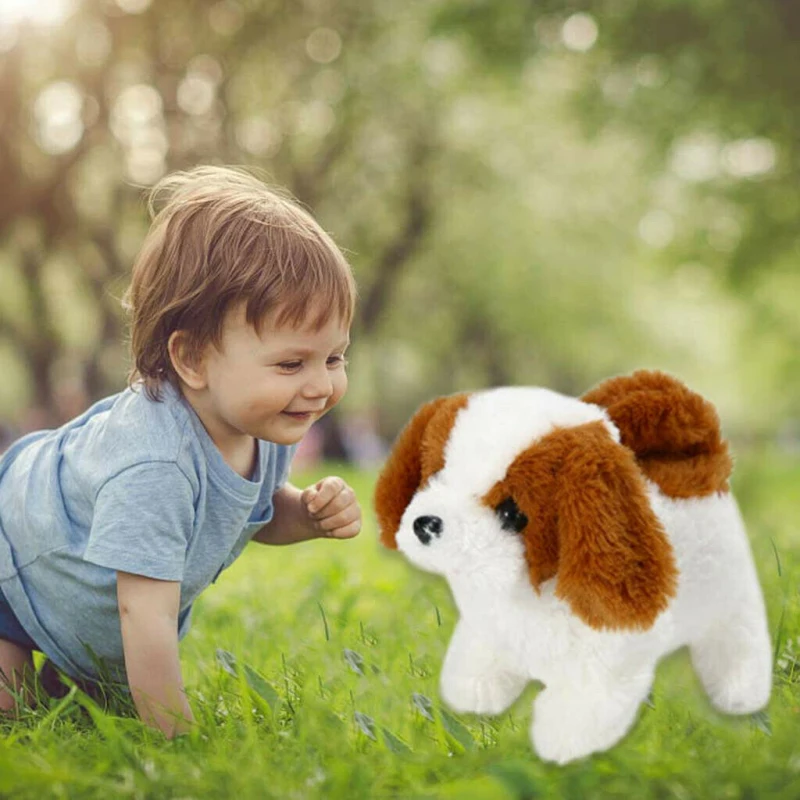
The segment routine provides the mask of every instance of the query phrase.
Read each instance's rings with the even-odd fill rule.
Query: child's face
[[[275,326],[273,314],[265,319],[259,332],[246,322],[244,304],[229,311],[225,320],[220,349],[208,346],[204,361],[206,388],[204,409],[209,419],[202,419],[217,444],[221,449],[245,435],[286,445],[298,442],[314,422],[337,403],[346,392],[345,352],[349,343],[349,330],[335,315],[318,331],[308,327]]]

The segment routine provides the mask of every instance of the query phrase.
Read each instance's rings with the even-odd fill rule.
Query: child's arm
[[[180,583],[175,581],[163,581],[117,571],[117,591],[125,662],[129,686],[139,715],[146,724],[158,728],[169,738],[187,730],[193,718],[184,690],[178,651],[177,621],[180,596]]]
[[[284,545],[321,537],[347,539],[357,535],[361,527],[361,511],[353,490],[340,477],[328,477],[302,491],[288,482],[273,495],[274,512],[272,520],[257,532],[252,540],[263,544]]]

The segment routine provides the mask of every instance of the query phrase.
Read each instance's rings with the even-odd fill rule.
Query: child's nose
[[[303,390],[304,395],[308,397],[329,397],[333,392],[332,379],[326,367],[322,369],[314,371],[311,375]]]

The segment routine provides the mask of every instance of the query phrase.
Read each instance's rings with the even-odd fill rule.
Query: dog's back
[[[729,488],[732,462],[726,441],[722,438],[718,416],[712,404],[671,376],[655,371],[640,371],[605,381],[580,398],[585,402],[603,407],[620,432],[621,443],[632,450],[643,473],[653,486],[649,495],[653,508],[663,524],[672,545],[680,579],[677,596],[669,609],[675,624],[676,645],[689,643],[741,602],[736,599],[746,594],[748,603],[754,602],[757,583],[748,541],[738,508]]]
[[[667,497],[654,485],[650,493],[652,507],[662,523],[672,547],[678,573],[677,593],[669,608],[675,640],[669,649],[690,643],[744,605],[763,608],[748,539],[735,499],[730,492],[721,492],[699,498],[684,499]]]

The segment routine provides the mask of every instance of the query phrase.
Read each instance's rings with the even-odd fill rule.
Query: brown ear
[[[413,497],[432,475],[444,467],[444,450],[457,413],[466,405],[469,395],[459,394],[438,398],[423,405],[398,436],[391,452],[378,478],[374,495],[374,504],[380,530],[380,540],[387,548],[396,549],[396,535],[404,512]]]
[[[556,432],[564,449],[556,489],[558,551],[557,596],[567,601],[575,613],[593,628],[642,629],[650,627],[676,591],[677,573],[671,546],[659,521],[650,507],[641,475],[631,450],[613,441],[604,425],[598,422]]]

